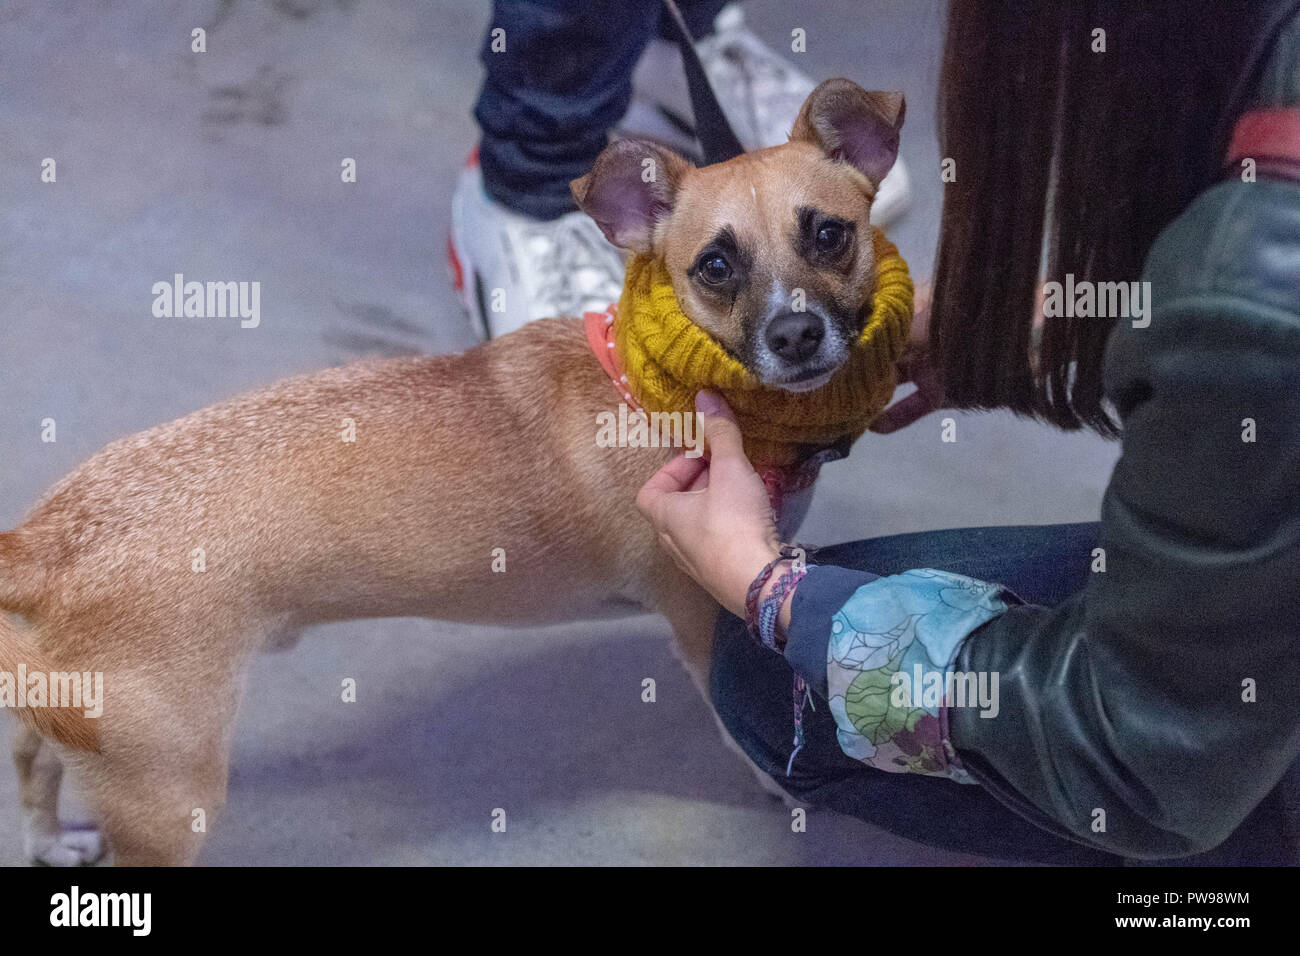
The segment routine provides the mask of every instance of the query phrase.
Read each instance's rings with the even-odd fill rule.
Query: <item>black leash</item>
[[[744,150],[731,127],[710,85],[704,68],[695,49],[692,36],[674,0],[663,0],[673,28],[674,38],[681,52],[695,120],[695,132],[701,146],[706,164],[718,163],[741,155]]]

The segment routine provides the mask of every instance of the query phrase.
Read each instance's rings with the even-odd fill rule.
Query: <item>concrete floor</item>
[[[476,136],[469,110],[480,82],[476,52],[489,11],[485,0],[112,2],[89,5],[3,0],[0,20],[0,527],[12,527],[50,483],[104,443],[285,375],[373,354],[462,350],[475,342],[442,266],[448,204],[457,169]],[[238,723],[228,810],[202,855],[204,864],[651,863],[979,863],[896,838],[856,819],[814,813],[805,834],[791,834],[787,810],[764,794],[719,740],[707,709],[672,656],[664,623],[642,617],[520,633],[415,620],[368,621],[317,629],[292,652],[263,658],[251,678]],[[937,416],[889,438],[864,438],[850,461],[827,468],[803,536],[811,544],[946,526],[1093,520],[1117,449],[1093,437],[1065,435],[1003,414],[958,415],[958,443],[940,443]],[[939,2],[890,0],[788,3],[758,0],[745,5],[758,35],[783,48],[794,26],[807,30],[806,71],[906,91],[909,103],[902,152],[913,176],[914,207],[891,232],[919,278],[929,275],[941,196],[933,107],[943,13]],[[262,281],[262,326],[244,331],[234,321],[153,319],[151,284],[174,273]],[[0,864],[21,862],[14,771],[0,760]],[[338,705],[339,674],[354,676],[366,693],[357,706]],[[358,159],[359,182],[339,183],[341,157]],[[489,831],[492,808],[509,808],[508,834]],[[208,28],[208,53],[190,53],[190,29]],[[639,702],[640,679],[657,678],[658,704]],[[57,184],[39,183],[42,158],[57,159]],[[40,421],[57,420],[58,443],[39,441]]]

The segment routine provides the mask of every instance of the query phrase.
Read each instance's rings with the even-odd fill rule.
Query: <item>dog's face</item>
[[[573,183],[575,199],[615,244],[637,252],[651,252],[665,260],[682,311],[764,383],[798,392],[820,387],[844,363],[869,314],[877,276],[871,237],[870,210],[878,185],[895,160],[904,111],[901,93],[868,93],[847,80],[831,80],[818,87],[805,102],[788,143],[699,169],[660,146],[636,141],[618,141],[603,151],[591,173]]]

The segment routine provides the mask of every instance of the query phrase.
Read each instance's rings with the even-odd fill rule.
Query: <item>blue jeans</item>
[[[487,74],[474,113],[481,129],[479,160],[487,192],[497,201],[521,213],[540,219],[552,219],[575,209],[568,184],[589,171],[631,102],[633,70],[648,42],[661,33],[662,1],[652,0],[494,0],[492,18],[481,56]],[[679,7],[693,35],[704,36],[727,0],[679,0]],[[505,52],[493,52],[493,30],[504,29]]]
[[[1136,863],[1050,833],[1001,804],[985,788],[917,775],[888,773],[869,768],[845,755],[838,745],[835,723],[824,700],[804,712],[805,745],[795,759],[790,777],[784,773],[793,747],[792,670],[783,658],[753,643],[739,619],[723,612],[715,632],[710,679],[711,702],[735,740],[757,764],[798,800],[852,815],[901,836],[949,850],[1023,862],[1093,865]],[[901,535],[844,544],[815,551],[809,561],[887,575],[923,566],[1004,584],[1029,603],[1053,606],[1084,586],[1099,526],[1094,524],[959,529]],[[1285,783],[1266,798],[1226,842],[1211,852],[1171,862],[1184,865],[1285,864],[1295,860],[1286,846],[1289,821],[1286,804],[1298,779],[1297,766]]]

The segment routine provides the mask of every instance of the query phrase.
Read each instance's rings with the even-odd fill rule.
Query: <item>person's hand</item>
[[[697,415],[708,444],[709,458],[677,456],[650,478],[637,495],[637,507],[655,529],[661,544],[678,566],[708,591],[723,606],[743,619],[747,589],[762,568],[779,554],[780,541],[765,486],[745,456],[741,433],[726,402],[713,392],[700,392],[696,398]]]
[[[914,300],[914,316],[907,344],[896,365],[899,385],[910,381],[915,384],[917,390],[887,407],[871,424],[870,430],[878,434],[887,434],[909,425],[933,411],[945,407],[944,389],[929,358],[928,329],[930,318],[931,290],[927,284],[916,288]]]

